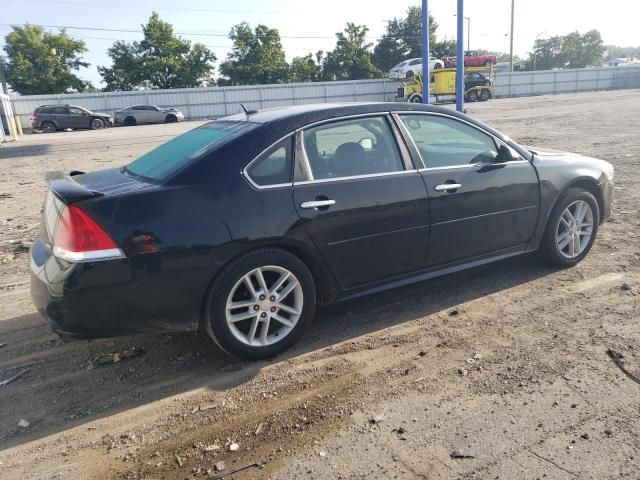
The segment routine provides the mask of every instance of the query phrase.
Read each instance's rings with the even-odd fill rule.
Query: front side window
[[[138,158],[126,166],[124,172],[154,181],[160,181],[164,180],[188,163],[214,151],[230,141],[255,128],[259,124],[243,121],[215,121],[189,131],[163,144]]]
[[[79,108],[70,107],[69,109],[69,113],[72,115],[77,116],[81,116],[85,114],[86,112],[83,110]]]
[[[407,114],[399,116],[413,139],[426,167],[428,168],[449,167],[481,163],[494,161],[497,156],[497,147],[492,137],[469,125],[454,119],[437,115],[422,115]]]
[[[394,137],[387,121],[384,117],[378,116],[339,121],[308,129],[303,132],[304,146],[313,179],[326,179],[384,173],[404,170],[404,166]]]
[[[287,138],[273,147],[250,165],[247,169],[247,174],[256,185],[263,186],[289,184],[291,183],[292,164],[291,145],[291,138]]]

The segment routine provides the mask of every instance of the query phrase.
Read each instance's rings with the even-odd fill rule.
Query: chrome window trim
[[[391,113],[396,119],[399,125],[407,135],[419,157],[424,167],[418,169],[418,171],[434,170],[453,169],[477,166],[480,164],[465,164],[442,167],[428,167],[419,150],[412,136],[406,127],[399,115],[427,115],[447,118],[465,124],[486,135],[492,139],[497,148],[503,144],[508,147],[511,151],[516,151],[496,136],[477,126],[465,120],[446,114],[437,112],[405,111],[400,111]],[[499,164],[507,164],[524,162],[531,163],[526,160],[514,160],[507,162],[502,162]]]
[[[392,120],[389,116],[391,112],[387,111],[381,111],[379,112],[373,112],[337,117],[323,120],[306,125],[297,129],[296,132],[299,136],[300,140],[299,148],[303,158],[305,169],[309,175],[313,175],[304,143],[304,131],[327,123],[332,123],[367,117],[380,117],[386,122],[391,134],[392,139],[396,142],[396,147],[403,166],[403,170],[379,173],[320,179],[315,179],[299,181],[294,181],[294,186],[301,185],[339,181],[343,181],[355,179],[362,179],[393,175],[412,173],[418,172],[416,168],[407,169],[402,149],[402,145],[400,144],[393,126]]]
[[[294,186],[311,184],[318,183],[336,182],[350,180],[356,180],[363,179],[380,177],[401,175],[414,174],[418,173],[418,170],[414,169],[407,170],[387,172],[371,174],[348,176],[344,177],[340,177],[320,179],[308,180],[296,182],[295,181]]]
[[[471,168],[476,168],[480,167],[484,165],[505,165],[521,163],[531,163],[526,160],[515,160],[511,161],[505,162],[486,164],[482,163],[468,164],[457,165],[453,166],[437,167],[426,167],[418,169],[419,172],[433,171],[444,170],[458,169]]]
[[[240,172],[242,177],[256,190],[263,190],[274,189],[293,186],[293,167],[291,173],[292,181],[287,183],[263,185],[258,185],[251,177],[248,172],[248,169],[265,154],[279,143],[294,135],[295,132],[289,132],[289,133],[280,138],[264,149],[249,162]],[[290,146],[290,152],[292,164],[292,168],[295,162],[294,147]]]

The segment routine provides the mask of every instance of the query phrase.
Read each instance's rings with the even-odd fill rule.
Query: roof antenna
[[[244,112],[247,118],[248,119],[250,115],[258,113],[258,110],[250,110],[245,107],[241,102],[240,105]]]

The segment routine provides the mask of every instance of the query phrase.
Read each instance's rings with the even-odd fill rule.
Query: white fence
[[[640,65],[637,66],[592,68],[579,69],[504,73],[496,73],[494,84],[494,97],[511,97],[580,92],[586,91],[640,88]]]
[[[297,104],[370,101],[392,101],[401,82],[385,79],[376,80],[346,81],[248,86],[114,92],[20,96],[13,97],[16,113],[25,127],[29,126],[29,116],[37,106],[45,104],[71,104],[83,106],[95,111],[113,113],[116,109],[137,104],[153,104],[181,109],[187,119],[212,118],[240,112],[240,102],[247,107],[260,109]],[[497,73],[494,80],[494,97],[525,96],[629,88],[640,88],[640,66],[548,71]]]

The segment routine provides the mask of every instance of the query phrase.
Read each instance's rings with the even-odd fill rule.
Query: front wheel
[[[410,70],[406,74],[406,79],[410,79],[414,77],[415,76],[414,72]]]
[[[480,94],[480,101],[487,101],[490,97],[490,93],[488,89],[482,89],[481,93]]]
[[[474,90],[470,90],[467,95],[467,98],[468,102],[474,102],[478,100],[478,95],[475,89]]]
[[[553,209],[548,221],[541,246],[541,252],[548,263],[560,267],[570,267],[581,261],[587,254],[592,246],[597,234],[600,216],[598,204],[593,195],[587,191],[576,188],[571,188],[566,192]]]
[[[218,346],[231,355],[251,360],[257,360],[272,357],[284,351],[297,342],[314,315],[316,302],[315,282],[310,272],[302,261],[290,253],[276,249],[262,249],[244,255],[225,268],[210,289],[206,300],[203,320],[205,329]]]
[[[177,118],[176,116],[172,114],[168,114],[165,119],[165,123],[173,123],[177,122]]]
[[[105,125],[104,121],[100,119],[96,118],[94,118],[90,123],[90,125],[91,129],[96,130],[103,129]]]
[[[412,103],[423,103],[423,96],[417,93],[415,94],[414,94],[409,98],[409,102]]]

